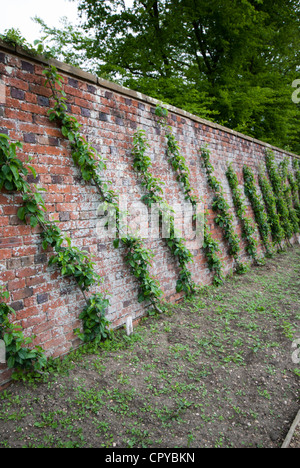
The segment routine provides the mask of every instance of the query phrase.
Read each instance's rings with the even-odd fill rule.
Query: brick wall
[[[102,289],[111,293],[108,316],[114,327],[124,324],[129,314],[136,320],[145,313],[145,304],[138,304],[138,285],[124,262],[124,249],[114,249],[111,241],[103,241],[97,237],[99,195],[90,184],[83,183],[79,171],[73,164],[69,146],[57,125],[49,121],[47,114],[50,104],[50,90],[44,87],[43,71],[48,63],[44,58],[32,58],[19,49],[0,44],[0,133],[8,134],[12,141],[20,140],[23,144],[22,157],[32,156],[32,164],[38,173],[35,181],[32,175],[29,181],[47,189],[45,196],[48,213],[59,222],[59,227],[71,237],[73,245],[84,249],[95,255],[96,269],[103,279]],[[154,114],[156,100],[105,81],[69,66],[53,61],[63,76],[69,112],[77,118],[83,126],[81,130],[90,143],[107,159],[106,179],[112,181],[112,187],[131,202],[140,200],[143,191],[140,181],[132,167],[132,137],[137,128],[145,129],[151,147],[150,153],[153,163],[153,173],[165,181],[165,195],[170,205],[183,202],[183,193],[165,156],[166,140]],[[80,344],[72,331],[80,325],[78,317],[84,305],[81,293],[73,280],[60,277],[56,268],[47,266],[52,251],[43,252],[38,227],[33,229],[18,220],[17,211],[21,204],[21,196],[6,193],[4,189],[0,194],[0,281],[7,286],[10,293],[10,303],[16,311],[16,321],[22,325],[25,335],[36,335],[35,344],[41,345],[49,356],[61,356]],[[228,162],[232,162],[242,184],[242,166],[247,163],[257,172],[259,163],[264,160],[264,151],[268,145],[198,118],[178,109],[170,107],[169,121],[191,172],[191,183],[199,197],[203,199],[206,207],[211,208],[212,194],[208,187],[198,154],[200,146],[207,143],[211,151],[217,177],[221,179],[231,207],[232,201],[225,173]],[[152,274],[158,277],[166,299],[170,301],[180,300],[181,295],[176,293],[178,268],[163,239],[148,239],[145,244],[154,254]],[[194,262],[190,267],[196,284],[209,284],[212,277],[201,248],[193,246]],[[222,234],[213,221],[214,215],[210,212],[209,220],[213,234],[220,242],[226,271],[230,272],[233,263],[222,240]],[[294,156],[273,147],[278,162],[287,155],[291,161]],[[8,370],[0,367],[0,384],[9,378]],[[236,230],[242,231],[236,219]],[[249,259],[243,250],[244,259]]]

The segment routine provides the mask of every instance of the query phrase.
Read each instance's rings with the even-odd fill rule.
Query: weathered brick
[[[27,133],[29,134],[24,134],[24,142],[29,143],[36,143],[36,135],[33,133]]]
[[[11,88],[11,97],[15,99],[21,100],[25,100],[25,92],[23,90],[15,88]]]
[[[38,95],[37,100],[38,105],[48,107],[48,109],[50,105],[49,98],[48,98],[44,96],[39,96]]]
[[[73,87],[76,88],[78,88],[78,80],[72,78],[68,78],[68,84]]]
[[[100,112],[99,115],[99,119],[102,121],[108,121],[108,114],[104,113],[105,112]]]
[[[49,294],[48,293],[44,293],[42,294],[38,294],[37,297],[37,302],[38,304],[42,304],[48,302],[49,298]]]
[[[0,260],[7,259],[11,257],[12,255],[11,249],[6,249],[0,248]]]
[[[96,94],[96,89],[97,91],[96,87],[91,85],[87,84],[87,91],[92,94]]]
[[[47,255],[43,253],[44,254],[36,254],[34,257],[34,262],[36,265],[41,264],[45,264],[47,261]]]
[[[23,301],[19,301],[11,303],[11,305],[12,309],[16,311],[16,312],[22,310],[24,306]]]
[[[11,296],[13,299],[13,301],[18,301],[32,296],[33,294],[33,289],[28,287],[26,287],[24,288],[19,290],[12,293]]]
[[[81,115],[85,117],[90,117],[91,115],[91,111],[89,109],[85,108],[81,108]]]
[[[35,69],[33,64],[30,63],[25,61],[21,61],[22,69],[23,70],[28,72],[32,74],[33,74]]]

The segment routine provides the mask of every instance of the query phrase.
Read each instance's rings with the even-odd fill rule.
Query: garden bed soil
[[[114,340],[102,344],[100,348],[88,351],[78,350],[62,361],[57,361],[41,382],[15,382],[0,394],[0,447],[86,448],[90,447],[129,448],[280,448],[299,409],[299,383],[300,367],[293,343],[300,338],[300,248],[295,247],[269,260],[263,266],[253,267],[246,275],[230,277],[220,288],[210,287],[183,303],[168,307],[168,312],[158,316],[149,317],[136,327],[132,336],[128,338],[123,330],[116,332]],[[299,445],[299,438],[296,433],[290,448]]]

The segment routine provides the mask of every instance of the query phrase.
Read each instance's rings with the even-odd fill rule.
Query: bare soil
[[[281,446],[299,409],[299,386],[300,366],[295,343],[300,337],[300,248],[296,247],[267,261],[264,266],[253,267],[246,275],[230,277],[221,288],[209,287],[191,299],[170,307],[167,313],[145,319],[135,330],[131,337],[127,337],[124,330],[116,332],[114,340],[104,343],[97,349],[77,350],[61,362],[52,363],[47,375],[41,381],[15,382],[0,395],[0,448],[176,448],[277,448]],[[296,434],[292,444],[300,444]]]

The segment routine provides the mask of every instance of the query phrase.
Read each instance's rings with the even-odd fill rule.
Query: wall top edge
[[[55,59],[48,59],[41,55],[34,55],[23,49],[20,46],[8,44],[0,39],[0,51],[8,52],[34,62],[45,65],[51,65],[56,67],[58,71],[70,75],[71,77],[86,81],[93,84],[117,93],[154,106],[161,104],[161,101],[136,91],[98,77],[95,75]],[[184,110],[175,107],[171,105],[163,104],[167,109],[174,114],[212,128],[265,147],[271,150],[283,153],[289,156],[300,159],[300,155],[296,154],[274,146],[270,144],[238,132],[231,129],[199,117]]]

